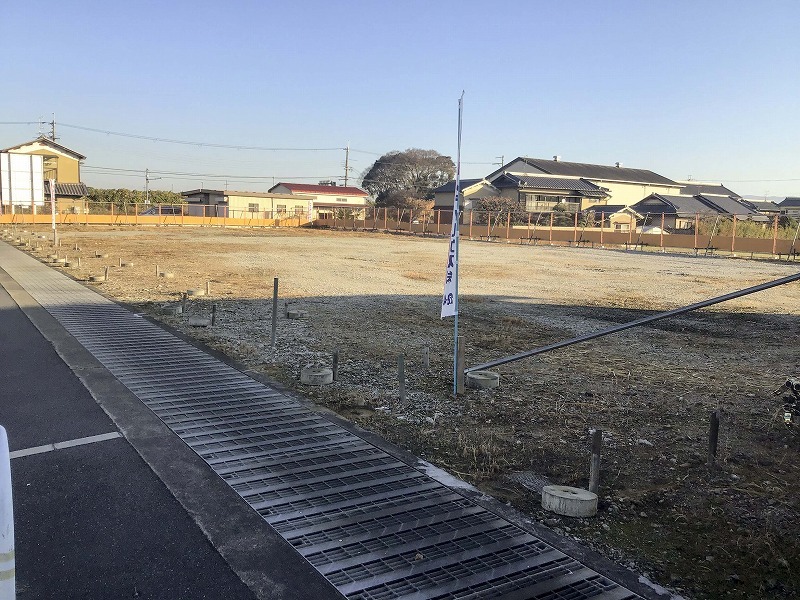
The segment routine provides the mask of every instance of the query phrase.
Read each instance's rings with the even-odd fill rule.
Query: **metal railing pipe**
[[[683,307],[652,315],[643,318],[595,332],[587,334],[499,359],[467,368],[466,373],[479,370],[484,370],[540,354],[597,338],[607,335],[692,311],[733,299],[789,283],[800,280],[800,272],[786,277],[747,288]]]
[[[6,430],[0,425],[0,599],[15,600],[15,555],[13,509],[10,464],[10,457]]]

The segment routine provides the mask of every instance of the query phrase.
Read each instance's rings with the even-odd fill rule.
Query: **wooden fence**
[[[636,250],[660,250],[673,249],[708,254],[719,252],[782,255],[794,258],[800,251],[800,224],[780,227],[777,215],[755,227],[757,236],[753,235],[754,225],[749,224],[750,235],[737,234],[737,225],[747,221],[747,217],[729,216],[721,228],[717,217],[710,226],[707,216],[695,215],[694,227],[667,233],[662,226],[654,233],[637,232],[634,227],[621,232],[610,225],[609,216],[600,212],[591,223],[580,213],[500,213],[470,211],[463,213],[459,229],[462,238],[493,242],[579,246],[620,246]],[[110,225],[244,227],[261,228],[306,226],[350,230],[385,231],[411,234],[449,236],[453,211],[441,210],[414,211],[407,209],[369,207],[353,216],[332,217],[310,221],[304,216],[243,212],[236,216],[200,216],[185,214],[141,214],[137,211],[126,213],[112,209],[104,213],[86,214],[61,213],[56,215],[57,225]],[[29,225],[51,225],[51,214],[18,213],[0,215],[0,224]],[[664,215],[649,215],[649,223],[664,223]]]

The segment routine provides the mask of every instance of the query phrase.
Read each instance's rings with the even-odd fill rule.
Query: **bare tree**
[[[376,206],[396,206],[418,208],[426,204],[433,196],[433,190],[454,178],[455,166],[450,157],[444,156],[435,151],[413,148],[402,151],[392,151],[381,156],[362,177],[362,186],[376,197]]]

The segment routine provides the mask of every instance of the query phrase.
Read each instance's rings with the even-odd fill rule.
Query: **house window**
[[[278,214],[282,214],[286,213],[286,205],[282,205],[278,204],[280,205],[276,205],[276,211]]]
[[[259,212],[260,208],[258,203],[249,203],[248,206],[248,212],[254,213],[255,212]]]
[[[295,216],[301,216],[305,214],[306,210],[303,206],[295,206],[294,208],[294,212]]]
[[[347,198],[337,197],[336,200],[337,202],[341,202],[345,203],[347,202]]]
[[[43,156],[43,179],[47,180],[52,179],[58,181],[58,157],[54,156]]]

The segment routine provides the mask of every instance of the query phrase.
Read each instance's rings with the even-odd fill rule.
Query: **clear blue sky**
[[[87,131],[66,125],[145,136],[216,144],[284,148],[341,148],[349,143],[355,177],[383,153],[418,146],[455,157],[458,96],[464,89],[463,177],[480,177],[494,169],[491,163],[521,155],[548,158],[556,154],[569,161],[647,168],[671,178],[719,181],[743,195],[800,195],[800,33],[800,2],[708,1],[396,1],[132,1],[4,2],[0,23],[5,57],[0,62],[0,120],[7,122],[49,120],[55,112],[60,142],[87,156],[83,180],[93,186],[144,188],[143,169],[199,174],[151,181],[151,187],[176,190],[226,186],[258,192],[272,185],[272,178],[308,181],[343,176],[345,155],[342,150],[300,151],[237,150],[156,142]],[[0,125],[0,148],[16,144],[38,135],[38,125]],[[97,167],[134,170],[126,176],[99,174]]]

